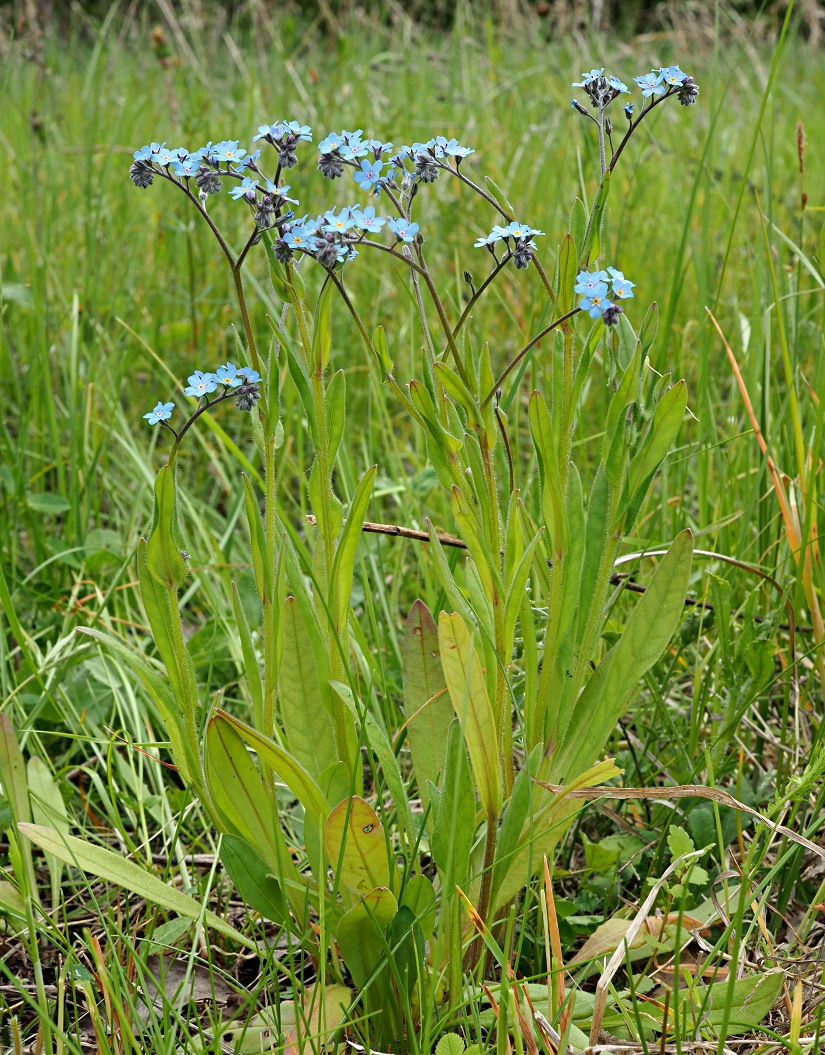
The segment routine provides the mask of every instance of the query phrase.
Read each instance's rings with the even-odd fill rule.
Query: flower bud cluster
[[[354,205],[337,211],[332,209],[314,218],[305,217],[292,221],[285,225],[280,239],[276,240],[273,247],[277,259],[286,263],[296,252],[311,256],[328,269],[353,258],[359,254],[355,247],[370,234],[379,234],[385,229],[394,236],[394,245],[401,243],[412,243],[418,234],[420,225],[402,218],[393,218],[377,215],[374,207]]]
[[[681,104],[687,106],[695,103],[700,90],[693,77],[685,74],[678,65],[656,69],[632,79],[642,90],[642,113],[653,104],[644,102],[670,96],[676,96]],[[592,107],[601,111],[619,95],[632,93],[616,76],[605,76],[604,68],[592,70],[582,75],[582,81],[573,83],[574,87],[582,88],[589,98]],[[572,99],[572,108],[587,117],[591,116],[578,100]],[[629,102],[624,108],[625,114],[632,120],[633,104]]]
[[[622,272],[612,267],[594,272],[582,271],[577,275],[574,291],[580,298],[578,307],[594,319],[601,318],[605,325],[615,325],[623,310],[617,301],[634,298],[633,289],[635,284],[625,278]]]
[[[236,399],[236,407],[241,410],[250,411],[260,398],[259,384],[261,380],[260,374],[250,367],[237,367],[229,361],[214,372],[205,372],[197,369],[188,378],[188,384],[183,393],[198,400],[198,411],[234,395]],[[151,411],[143,415],[150,425],[165,424],[171,417],[176,403],[159,401]],[[219,395],[210,400],[209,396],[220,388]]]
[[[532,236],[542,236],[544,232],[512,220],[507,226],[495,225],[489,234],[478,238],[475,243],[475,248],[485,247],[495,256],[495,244],[502,241],[508,250],[512,252],[514,264],[519,269],[526,269],[529,265],[533,251],[537,249],[536,243],[532,240]],[[512,238],[512,251],[510,241]]]

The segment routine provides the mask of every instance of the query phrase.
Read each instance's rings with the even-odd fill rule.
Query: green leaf
[[[388,943],[391,947],[393,960],[393,979],[400,990],[410,996],[418,983],[419,973],[423,975],[425,971],[423,961],[424,941],[422,929],[416,922],[414,914],[410,908],[401,905],[390,926],[388,934]]]
[[[656,570],[646,591],[631,612],[622,635],[604,659],[571,709],[572,713],[553,764],[554,772],[568,781],[591,765],[613,731],[631,693],[643,676],[661,656],[677,627],[682,616],[693,556],[693,537],[688,529],[677,536]]]
[[[581,199],[577,197],[574,202],[571,212],[569,229],[577,250],[579,258],[583,249],[587,223],[587,214],[584,204]]]
[[[261,728],[263,719],[263,689],[260,671],[247,620],[236,585],[232,581],[231,586],[231,595],[236,627],[240,640],[244,663],[244,669],[252,701],[256,727]]]
[[[762,1022],[775,1006],[779,998],[786,975],[782,969],[763,973],[755,973],[733,981],[726,980],[712,984],[706,988],[699,981],[691,988],[691,1002],[697,1015],[702,1008],[705,1012],[702,1018],[703,1025],[715,1028],[726,1025],[726,1036],[737,1036],[750,1032]],[[731,985],[733,990],[730,1016],[725,1023],[725,1007]]]
[[[587,268],[591,255],[595,260],[600,254],[600,236],[603,217],[610,188],[610,171],[608,170],[605,174],[597,192],[593,207],[586,231],[579,261],[580,268]]]
[[[568,233],[564,238],[559,249],[558,264],[559,285],[556,312],[557,318],[567,313],[573,308],[575,299],[574,287],[578,270],[578,256],[576,244],[572,236]]]
[[[287,749],[317,781],[321,773],[338,760],[332,718],[324,705],[318,672],[309,637],[294,597],[290,597],[284,603],[284,650],[279,673],[279,693],[280,711]]]
[[[469,391],[461,377],[451,368],[442,362],[436,361],[434,368],[435,375],[453,401],[464,407],[468,414],[470,424],[473,425],[479,421],[479,411],[475,395]]]
[[[328,803],[317,783],[298,761],[273,741],[238,719],[217,708],[214,717],[228,722],[257,753],[260,760],[271,768],[290,789],[309,813],[319,822],[323,824],[330,812]]]
[[[151,574],[157,582],[169,589],[177,588],[183,581],[187,572],[186,566],[175,540],[177,532],[177,513],[174,474],[174,470],[168,465],[164,465],[157,475],[155,483],[155,511],[157,520],[147,545],[147,565]]]
[[[330,465],[334,464],[344,431],[345,423],[346,385],[344,370],[339,370],[333,376],[325,393],[327,418],[328,450],[328,459]]]
[[[49,516],[55,516],[67,512],[70,508],[70,503],[64,496],[57,494],[44,492],[27,495],[26,503],[31,510],[38,513]]]
[[[383,730],[364,706],[359,710],[349,685],[331,679],[330,685],[333,690],[346,704],[355,718],[361,721],[368,747],[374,754],[381,767],[382,773],[396,810],[399,824],[406,831],[411,844],[415,842],[418,830],[413,817],[397,758],[391,744]]]
[[[192,898],[166,883],[120,854],[86,842],[73,836],[57,833],[53,829],[29,823],[19,823],[18,827],[21,834],[45,851],[67,864],[109,882],[117,884],[139,897],[193,920],[199,920],[202,916],[207,926],[252,950],[258,949],[256,942],[237,931],[221,917],[204,908]]]
[[[596,595],[596,585],[602,553],[606,541],[607,521],[609,506],[609,488],[603,465],[600,465],[592,483],[586,519],[584,556],[581,569],[578,608],[578,622],[576,630],[576,641],[580,643],[593,604],[603,605],[604,598]]]
[[[27,766],[27,779],[31,804],[31,816],[34,823],[54,829],[59,832],[68,834],[70,827],[68,812],[59,788],[50,771],[38,756],[31,756]],[[52,904],[57,903],[62,865],[48,854],[46,860],[51,875],[52,887]]]
[[[463,1055],[465,1048],[464,1040],[457,1033],[447,1033],[440,1038],[435,1049],[435,1055]]]
[[[499,205],[508,212],[511,218],[515,215],[515,210],[504,192],[489,176],[485,176],[485,182],[490,193]]]
[[[335,628],[341,633],[347,623],[355,557],[360,538],[363,524],[370,499],[377,466],[371,466],[364,475],[357,488],[349,509],[347,519],[336,550],[332,572],[332,611]]]
[[[502,657],[505,662],[509,660],[512,650],[516,623],[524,597],[528,578],[535,553],[542,536],[544,529],[540,528],[536,535],[528,545],[515,571],[512,583],[510,587],[505,606],[504,631],[503,639],[504,643],[504,652]]]
[[[357,904],[340,918],[336,931],[336,939],[343,958],[357,989],[362,990],[386,955],[386,932],[397,912],[396,898],[388,888],[379,888],[371,891]]]
[[[422,873],[413,877],[405,884],[403,892],[399,901],[399,907],[406,907],[410,909],[420,926],[424,939],[428,940],[434,931],[436,916],[436,894],[431,880]]]
[[[319,444],[319,434],[314,402],[311,391],[309,380],[304,365],[295,354],[289,344],[283,344],[286,352],[289,372],[298,391],[303,406],[307,421],[309,434],[316,446]]]
[[[393,362],[389,355],[385,332],[383,326],[378,326],[375,331],[373,337],[373,345],[377,352],[382,366],[388,375],[392,374],[393,368]]]
[[[582,578],[582,569],[585,555],[586,531],[581,482],[577,467],[571,462],[568,466],[567,482],[565,494],[565,514],[568,526],[568,548],[562,563],[563,579],[563,596],[558,621],[557,640],[563,642],[571,625],[579,603]]]
[[[675,860],[692,852],[696,849],[693,840],[685,829],[677,825],[669,825],[667,839],[672,859]]]
[[[259,596],[263,604],[272,599],[272,581],[270,561],[268,556],[269,552],[257,497],[252,484],[245,472],[243,478],[245,508],[250,535],[251,551],[254,575]]]
[[[327,277],[323,286],[317,302],[313,331],[312,344],[312,360],[317,370],[323,372],[328,364],[331,348],[331,295],[335,284]]]
[[[288,909],[279,883],[271,874],[271,868],[256,850],[244,839],[238,836],[227,834],[222,837],[220,852],[222,862],[233,881],[238,892],[248,906],[265,918],[282,925],[288,917]]]
[[[16,735],[10,720],[6,714],[0,712],[0,783],[6,798],[11,808],[13,822],[27,822],[31,820],[30,804],[27,781],[26,768]]]
[[[448,734],[444,767],[444,776],[430,841],[431,851],[443,878],[444,890],[451,895],[456,884],[464,882],[469,871],[470,857],[476,830],[476,806],[474,789],[463,736],[459,722],[454,719]]]
[[[444,747],[453,717],[452,706],[446,688],[440,656],[437,627],[427,606],[420,600],[416,600],[411,607],[406,621],[403,644],[403,690],[407,735],[420,798],[425,812],[429,803],[427,780],[438,786],[444,759]],[[431,831],[434,818],[431,813],[427,821]]]
[[[500,750],[500,737],[489,698],[479,655],[467,626],[459,614],[441,612],[439,619],[439,639],[443,671],[455,713],[461,723],[483,809],[488,818],[500,814],[502,802],[502,780]]]
[[[329,815],[324,828],[324,849],[331,866],[341,884],[356,895],[364,896],[376,887],[391,887],[391,870],[384,830],[376,813],[366,801],[357,796],[341,801]]]
[[[465,499],[461,491],[457,486],[453,486],[451,494],[451,508],[461,536],[474,560],[488,602],[493,603],[495,597],[503,598],[504,590],[496,557],[492,554],[476,515]]]
[[[687,404],[687,389],[684,381],[680,381],[669,390],[660,401],[654,412],[651,430],[644,446],[631,461],[627,481],[627,505],[639,505],[646,494],[653,476],[668,453],[680,429]]]
[[[562,496],[561,483],[550,415],[545,401],[538,392],[534,391],[530,396],[528,415],[539,467],[541,485],[543,518],[549,534],[554,555],[561,558],[567,550],[567,520]]]

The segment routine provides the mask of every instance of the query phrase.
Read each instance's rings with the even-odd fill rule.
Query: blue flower
[[[574,292],[581,295],[586,296],[593,290],[599,286],[608,282],[608,273],[603,270],[591,273],[585,270],[577,275]]]
[[[606,282],[599,282],[580,300],[579,307],[582,311],[586,311],[591,318],[599,318],[611,305],[608,295],[608,286]]]
[[[232,388],[240,386],[243,382],[243,376],[238,374],[236,367],[230,362],[218,368],[215,375],[218,382]]]
[[[224,141],[213,146],[211,155],[217,162],[238,162],[246,153],[245,148],[241,148],[238,141]]]
[[[306,250],[310,248],[311,239],[313,232],[308,232],[301,224],[286,232],[283,237],[286,244],[290,249],[297,250]]]
[[[337,214],[334,209],[328,210],[324,215],[325,223],[322,230],[328,233],[343,233],[352,229],[355,225],[355,220],[351,217],[352,209],[349,207],[343,209]]]
[[[501,237],[512,237],[521,240],[529,237],[533,235],[543,235],[544,232],[519,223],[514,220],[505,227],[501,229],[504,233]]]
[[[286,133],[294,135],[297,139],[308,142],[312,142],[312,130],[310,126],[306,125],[302,125],[297,121],[293,120],[283,122]]]
[[[239,367],[236,374],[242,377],[245,384],[251,384],[261,382],[261,375],[256,371],[250,367]]]
[[[376,159],[380,158],[384,153],[388,153],[393,149],[393,144],[390,142],[385,143],[380,140],[374,139],[363,141],[363,146],[372,151]]]
[[[318,149],[321,154],[328,154],[337,151],[339,147],[344,141],[341,135],[334,133],[329,133],[318,145]]]
[[[624,112],[628,118],[628,119],[632,119],[634,107],[632,103],[628,103],[623,108]]]
[[[261,155],[260,149],[259,149],[240,160],[234,167],[235,172],[244,173],[249,167],[257,162]]]
[[[258,133],[252,137],[252,141],[254,142],[264,138],[268,137],[270,133],[270,125],[264,125],[262,126],[258,126]]]
[[[604,68],[598,69],[593,68],[589,73],[582,73],[582,82],[573,82],[571,86],[585,88],[592,82],[598,79],[604,72]]]
[[[642,94],[645,99],[651,96],[657,96],[664,95],[666,90],[662,83],[662,75],[657,71],[651,71],[650,73],[634,78],[634,80],[642,89]]]
[[[208,394],[216,390],[217,386],[217,380],[216,375],[210,372],[205,373],[199,370],[195,370],[193,374],[188,377],[189,386],[184,389],[184,394],[198,398]]]
[[[506,229],[499,225],[495,225],[492,230],[488,235],[478,238],[475,243],[475,247],[484,247],[489,246],[499,241],[508,236]]]
[[[246,197],[250,197],[250,200],[255,197],[255,191],[258,185],[258,181],[245,176],[240,184],[233,187],[229,192],[231,197],[235,200]]]
[[[610,275],[613,296],[620,299],[627,299],[635,297],[632,291],[635,284],[625,278],[622,272],[612,267],[608,267],[608,271]]]
[[[630,94],[630,89],[618,78],[614,76],[610,76],[608,79],[608,83],[617,93],[622,94],[620,93]]]
[[[356,136],[354,135],[339,146],[338,151],[340,157],[346,160],[353,160],[367,155],[368,149],[364,143]]]
[[[458,142],[454,137],[441,144],[445,154],[459,158],[463,158],[475,152],[474,148],[465,147]],[[442,137],[438,137],[440,142]]]
[[[362,190],[367,191],[378,186],[381,181],[381,171],[384,163],[379,160],[371,162],[364,158],[361,162],[360,170],[354,172],[354,180],[359,185]]]
[[[379,232],[387,221],[385,217],[375,215],[375,207],[369,206],[362,210],[353,207],[352,217],[357,227],[363,231],[372,232]]]
[[[152,156],[160,151],[161,145],[153,142],[151,145],[145,145],[133,153],[133,157],[136,161],[147,160],[155,160]]]
[[[410,222],[402,218],[393,218],[388,221],[388,229],[393,232],[397,239],[406,243],[412,243],[416,235],[419,231],[419,225],[415,222]]]
[[[686,75],[680,69],[678,65],[660,69],[659,72],[664,83],[670,87],[678,87],[685,81]]]
[[[167,420],[171,417],[172,410],[175,408],[175,404],[172,402],[163,403],[159,401],[153,410],[143,415],[150,425],[155,425]]]
[[[170,165],[177,159],[175,153],[175,151],[164,148],[160,148],[157,152],[152,155],[151,160],[161,166],[166,167]]]
[[[201,164],[201,158],[198,154],[193,155],[189,154],[186,158],[179,160],[173,160],[172,165],[175,175],[187,178],[195,176]]]

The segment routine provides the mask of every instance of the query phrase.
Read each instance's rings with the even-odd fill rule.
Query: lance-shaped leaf
[[[563,562],[563,595],[556,637],[559,642],[564,640],[573,620],[579,601],[582,567],[585,553],[586,529],[580,476],[572,461],[568,466],[567,483],[565,497],[565,510],[568,526],[568,549]]]
[[[314,322],[312,342],[312,358],[316,370],[323,372],[327,365],[331,350],[331,296],[334,286],[331,280],[327,279],[323,286],[317,302]]]
[[[543,519],[550,535],[553,552],[561,558],[567,549],[567,522],[550,415],[543,397],[535,390],[530,398],[528,415],[538,461],[541,481]]]
[[[439,361],[434,366],[435,376],[443,386],[449,397],[467,411],[470,425],[475,425],[479,419],[479,412],[475,397],[469,390],[460,376],[446,364]]]
[[[187,572],[186,565],[182,557],[176,540],[177,530],[177,513],[174,476],[174,470],[168,465],[164,465],[157,475],[154,487],[155,497],[155,514],[156,522],[147,546],[147,560],[149,571],[156,580],[168,589],[175,588],[183,582]]]
[[[693,537],[688,529],[676,537],[656,570],[646,591],[633,608],[621,637],[602,661],[571,710],[570,722],[562,735],[553,766],[555,776],[570,779],[590,766],[607,741],[624,709],[628,698],[642,677],[661,656],[677,627],[683,612],[693,554]]]
[[[397,912],[397,899],[387,887],[372,890],[340,919],[336,932],[336,939],[342,956],[356,986],[359,990],[363,988],[386,955],[386,932]]]
[[[359,896],[364,896],[377,887],[391,887],[391,870],[384,830],[376,813],[366,801],[356,795],[339,803],[329,815],[324,828],[324,851],[340,883],[348,890]]]
[[[13,822],[30,821],[31,817],[25,764],[14,729],[7,714],[0,714],[0,782],[4,794],[10,804]]]
[[[304,807],[322,825],[329,814],[329,805],[317,783],[300,763],[273,741],[238,719],[217,708],[215,718],[223,719],[233,727],[256,752],[260,760],[270,767],[289,788]]]
[[[270,562],[268,556],[268,548],[257,498],[255,494],[253,485],[246,474],[242,474],[243,478],[245,508],[246,512],[250,535],[250,544],[254,575],[259,596],[263,604],[272,599],[272,582]]]
[[[61,834],[50,828],[28,823],[20,823],[18,827],[21,833],[37,846],[67,864],[102,879],[119,885],[139,897],[193,920],[203,919],[207,926],[253,950],[257,948],[256,942],[237,931],[221,917],[203,907],[192,898],[146,871],[137,864],[110,850],[89,843],[70,835]]]
[[[491,551],[473,511],[466,501],[460,489],[454,485],[451,496],[451,507],[462,538],[474,560],[488,600],[492,604],[495,597],[503,597],[504,592],[497,560]]]
[[[364,475],[357,488],[350,507],[345,525],[335,553],[332,572],[332,612],[336,629],[341,632],[346,625],[349,607],[355,558],[363,524],[370,499],[377,466],[372,466]]]
[[[327,423],[328,447],[327,454],[329,463],[334,465],[343,434],[345,425],[346,383],[344,371],[339,369],[333,376],[326,391]]]
[[[286,353],[289,372],[298,390],[307,420],[309,433],[314,443],[318,444],[319,436],[317,419],[309,381],[304,365],[295,354],[288,343],[284,343]]]
[[[571,212],[569,230],[571,236],[576,246],[578,254],[582,252],[587,224],[587,213],[583,201],[577,197],[574,202]]]
[[[610,180],[611,172],[608,168],[598,189],[585,234],[579,262],[580,268],[586,268],[591,257],[598,258],[600,251],[602,227],[606,204],[610,188]]]
[[[180,612],[173,610],[169,593],[151,574],[148,567],[148,545],[142,540],[138,544],[137,563],[141,597],[152,632],[153,638],[167,670],[175,699],[180,707],[193,706],[197,698],[197,688],[194,668],[189,651],[184,645],[182,663],[178,662],[178,654],[173,643],[175,631],[174,620],[180,621]]]
[[[453,717],[452,705],[446,688],[440,656],[437,627],[427,606],[420,600],[416,600],[410,609],[405,626],[403,645],[403,688],[407,735],[420,798],[425,812],[429,803],[427,780],[438,786],[444,759],[444,747]],[[432,812],[427,820],[431,829],[434,820]]]
[[[567,313],[573,308],[575,298],[574,287],[578,270],[578,251],[573,237],[568,233],[563,240],[559,249],[558,262],[558,272],[559,282],[556,312],[557,318]]]
[[[240,836],[225,834],[221,841],[221,859],[242,898],[252,909],[271,921],[283,924],[288,916],[288,910],[280,884],[272,875],[272,868],[252,845]]]
[[[393,368],[393,363],[388,351],[386,336],[383,326],[378,326],[375,331],[373,337],[373,345],[377,353],[382,366],[386,374],[392,374]]]
[[[643,447],[631,461],[628,473],[626,498],[621,513],[627,509],[630,514],[629,519],[635,519],[635,513],[645,496],[655,473],[668,453],[679,431],[687,404],[687,389],[684,381],[680,381],[665,394],[654,411],[651,430]]]
[[[236,585],[232,581],[231,586],[231,595],[235,622],[240,640],[247,682],[252,700],[256,727],[262,730],[263,714],[263,687],[257,658],[252,641],[249,627]]]
[[[318,672],[310,641],[295,598],[290,596],[284,603],[284,648],[279,677],[279,695],[281,719],[287,748],[316,780],[330,766],[338,761],[333,722],[323,700]]]
[[[544,529],[541,527],[524,552],[515,572],[508,594],[505,608],[504,631],[504,654],[501,658],[505,663],[509,661],[512,650],[516,621],[523,602],[527,581],[534,556]]]
[[[475,835],[475,824],[476,805],[472,777],[460,723],[453,718],[446,740],[446,750],[443,764],[444,774],[439,795],[433,795],[434,820],[431,839],[432,854],[442,875],[445,889],[451,892],[455,884],[463,882],[469,870],[470,857]],[[434,785],[430,785],[431,795]]]
[[[500,750],[500,737],[489,698],[478,650],[474,646],[472,636],[460,615],[441,612],[439,620],[439,639],[443,671],[455,713],[461,723],[483,809],[488,817],[500,815],[502,802],[502,780]]]

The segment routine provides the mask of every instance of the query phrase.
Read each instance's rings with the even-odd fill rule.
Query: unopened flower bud
[[[131,166],[129,171],[129,175],[133,183],[138,187],[142,189],[148,188],[154,181],[154,172],[151,163],[145,160],[135,160]]]

